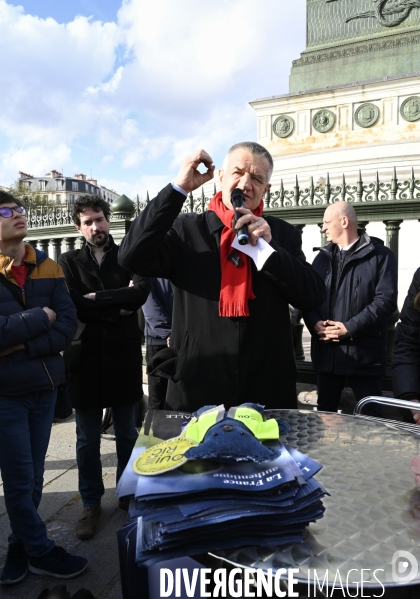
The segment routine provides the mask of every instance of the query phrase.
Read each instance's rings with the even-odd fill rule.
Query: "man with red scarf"
[[[181,212],[187,194],[213,178],[215,168],[211,158],[203,149],[185,159],[174,182],[165,187],[133,223],[120,248],[119,259],[122,266],[141,275],[167,278],[171,281],[174,291],[173,324],[171,339],[170,359],[158,371],[164,375],[171,371],[166,401],[167,409],[193,411],[207,404],[222,404],[232,406],[249,401],[259,402],[269,408],[296,408],[296,373],[292,335],[289,314],[289,303],[302,310],[315,309],[325,300],[324,282],[306,261],[301,248],[301,235],[295,227],[276,217],[263,216],[263,199],[270,186],[269,182],[273,168],[272,157],[266,149],[254,142],[242,142],[230,148],[219,174],[222,191],[216,194],[203,214]],[[234,250],[241,259],[232,261],[232,243],[235,238],[235,229],[248,224],[249,242],[254,246],[261,237],[273,250],[259,271],[247,254]],[[237,209],[242,215],[234,226],[231,193],[237,187],[244,193],[244,208]],[[207,171],[201,174],[198,168],[203,163]]]

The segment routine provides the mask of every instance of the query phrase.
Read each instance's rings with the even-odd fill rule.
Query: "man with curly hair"
[[[117,482],[125,467],[137,437],[136,424],[138,402],[143,397],[142,374],[141,331],[139,327],[137,311],[147,298],[150,287],[148,279],[140,277],[133,278],[131,273],[117,264],[118,248],[109,232],[110,222],[110,208],[107,202],[93,195],[83,195],[78,198],[73,207],[73,220],[77,229],[86,238],[81,248],[64,253],[59,258],[73,300],[77,309],[79,327],[71,347],[64,354],[67,369],[69,393],[76,414],[77,460],[79,471],[79,488],[84,508],[76,527],[76,534],[81,539],[89,539],[96,533],[101,507],[101,498],[104,493],[100,455],[100,439],[103,409],[111,407],[117,453]],[[123,509],[128,509],[128,499],[120,497],[119,506]]]

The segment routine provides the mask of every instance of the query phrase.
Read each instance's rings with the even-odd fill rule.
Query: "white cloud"
[[[41,144],[22,147],[15,147],[9,148],[7,152],[0,154],[3,169],[3,179],[4,183],[9,184],[18,179],[18,171],[23,171],[35,176],[44,175],[48,172],[53,169],[57,170],[61,173],[63,167],[74,168],[74,164],[71,155],[71,148],[63,142],[55,147],[45,147]]]
[[[69,23],[59,24],[53,19],[41,19],[0,0],[0,87],[2,94],[0,117],[0,184],[17,177],[17,169],[39,174],[44,168],[93,169],[100,182],[112,174],[117,190],[124,193],[135,185],[150,187],[173,175],[184,156],[199,147],[204,147],[219,161],[228,147],[243,138],[256,138],[255,114],[247,103],[255,98],[285,92],[292,59],[297,58],[303,47],[305,0],[286,6],[277,0],[213,0],[212,5],[194,0],[123,0],[116,23],[104,23],[79,16]]]

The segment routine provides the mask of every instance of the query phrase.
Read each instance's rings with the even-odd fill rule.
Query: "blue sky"
[[[291,63],[305,47],[305,0],[290,3],[283,0],[150,0],[31,0],[20,2],[0,0],[0,185],[8,185],[17,179],[19,169],[39,177],[54,168],[70,176],[77,172],[92,174],[101,183],[133,198],[137,193],[143,198],[147,189],[152,196],[175,176],[182,158],[200,147],[206,148],[219,167],[228,147],[240,140],[256,138],[256,117],[248,102],[260,97],[287,93]]]
[[[73,20],[76,15],[81,15],[87,17],[92,16],[95,20],[106,21],[116,21],[117,13],[122,3],[121,0],[25,0],[21,2],[12,1],[8,3],[14,6],[22,6],[26,13],[34,15],[44,19],[50,17],[54,19],[59,23],[65,23]]]

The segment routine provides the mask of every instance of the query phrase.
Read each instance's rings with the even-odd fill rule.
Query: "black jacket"
[[[392,376],[394,397],[410,400],[415,398],[420,400],[420,311],[414,307],[414,299],[420,291],[420,267],[415,273],[402,309],[400,316],[401,321],[397,324],[396,331],[394,351],[392,363]]]
[[[220,317],[218,311],[221,276],[219,245],[223,224],[214,212],[180,214],[186,196],[167,185],[133,223],[120,248],[120,261],[124,267],[140,274],[167,278],[172,282],[174,293],[173,323],[170,346],[179,350],[175,378],[168,384],[167,402],[172,409],[191,411],[207,404],[221,404],[234,406],[247,401],[255,401],[272,408],[296,408],[295,363],[288,304],[307,309],[319,307],[325,296],[325,288],[319,276],[305,260],[301,247],[301,236],[298,230],[281,219],[265,216],[271,228],[273,239],[271,243],[275,250],[259,273],[252,263],[253,292],[257,298],[249,302],[250,316],[239,318]]]
[[[73,407],[80,409],[113,407],[137,402],[143,396],[142,383],[142,362],[141,341],[142,335],[138,323],[137,311],[146,299],[150,288],[148,280],[143,278],[136,278],[134,286],[128,287],[133,275],[118,264],[118,248],[110,236],[109,247],[99,268],[85,242],[80,249],[67,252],[60,256],[59,262],[64,272],[71,297],[77,309],[79,327],[71,347],[64,354],[66,365],[69,391]],[[83,296],[91,292],[96,292],[96,300],[90,300]],[[132,314],[123,316],[119,314],[121,309],[130,310]]]
[[[320,251],[314,260],[313,266],[325,282],[327,293],[326,300],[317,312],[304,312],[304,320],[312,336],[311,353],[315,371],[347,375],[372,375],[379,376],[385,373],[386,365],[386,349],[388,317],[397,309],[397,265],[392,251],[383,245],[382,241],[363,234],[357,248],[345,262],[340,276],[337,282],[333,318],[330,309],[332,266],[335,244],[329,243],[322,248],[314,248]],[[320,341],[313,328],[318,321],[328,319],[343,322],[351,336],[337,343],[327,343]]]

